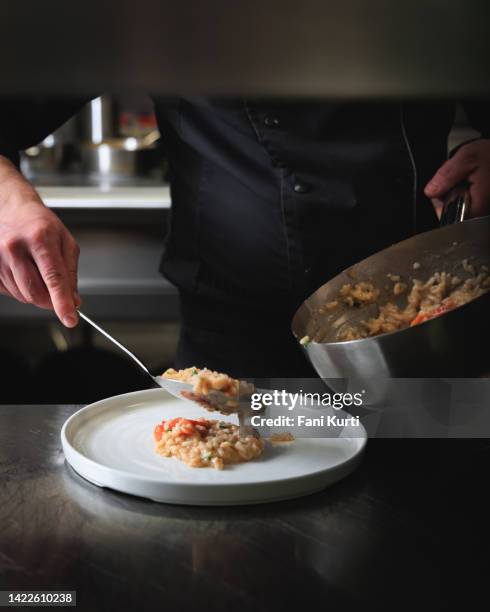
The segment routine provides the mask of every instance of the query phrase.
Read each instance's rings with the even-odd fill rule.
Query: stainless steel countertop
[[[391,609],[400,612],[417,609],[447,610],[459,595],[470,609],[487,587],[487,555],[490,532],[485,496],[490,450],[489,441],[425,440],[370,440],[362,466],[354,474],[325,491],[305,498],[262,506],[217,508],[167,506],[95,487],[82,479],[65,462],[59,439],[63,422],[79,407],[71,405],[0,406],[0,589],[77,589],[79,611],[105,610],[253,610],[260,612],[295,609],[317,609],[320,602],[334,610]]]

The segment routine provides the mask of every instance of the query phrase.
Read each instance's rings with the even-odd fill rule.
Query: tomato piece
[[[208,427],[210,426],[210,422],[206,419],[205,418],[201,418],[196,420],[191,419],[187,419],[185,420],[191,423],[195,426],[201,426]]]
[[[165,424],[165,420],[162,423],[164,430],[172,430],[178,425],[180,435],[192,435],[196,430],[200,431],[209,427],[210,423],[207,419],[201,418],[196,420],[192,419],[188,419],[181,417],[176,417]]]
[[[426,320],[427,316],[425,313],[423,313],[419,312],[415,318],[410,322],[410,326],[414,326],[419,324]]]
[[[195,431],[195,429],[193,425],[191,424],[188,425],[186,424],[182,425],[181,425],[179,429],[179,433],[185,435],[192,435]]]
[[[180,422],[183,419],[180,417],[176,417],[168,422],[167,425],[170,430],[174,428],[176,424]]]
[[[154,430],[154,437],[157,442],[161,440],[164,430],[164,428],[162,424],[158,425],[157,425]]]
[[[447,302],[436,308],[431,311],[425,312],[419,312],[415,318],[411,321],[410,326],[414,326],[428,320],[431,320],[455,308],[456,304],[449,299]]]
[[[191,435],[194,431],[195,427],[192,421],[181,417],[177,417],[168,423],[168,427],[172,430],[178,425],[179,433],[183,435]]]

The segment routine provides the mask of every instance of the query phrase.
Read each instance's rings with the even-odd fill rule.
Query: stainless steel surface
[[[224,0],[194,1],[140,0],[137,11],[130,0],[119,0],[116,12],[112,3],[46,1],[30,3],[28,14],[22,1],[4,0],[0,6],[1,42],[2,56],[10,58],[2,67],[1,90],[8,93],[53,94],[115,91],[140,89],[162,93],[255,95],[324,95],[340,97],[391,96],[453,96],[490,94],[490,38],[488,34],[488,0],[453,0],[449,3],[433,0],[418,2],[383,0],[346,0],[334,3],[315,0],[228,1]]]
[[[448,225],[464,221],[469,213],[471,205],[469,186],[466,182],[457,186],[450,191],[444,199],[440,219],[440,226]]]
[[[78,309],[78,313],[80,317],[94,328],[103,335],[115,345],[124,352],[144,371],[153,382],[154,386],[158,387],[162,386],[159,381],[161,380],[160,377],[155,377],[151,374],[146,366],[126,347],[118,341],[105,330],[96,323],[86,315]]]
[[[64,143],[53,139],[48,139],[38,145],[30,148],[25,151],[21,152],[20,159],[20,166],[23,173],[28,179],[36,175],[43,175],[57,173],[60,171],[64,161],[66,148]]]
[[[73,145],[76,139],[76,118],[72,117],[56,130],[47,136],[40,142],[20,153],[20,166],[23,173],[31,182],[35,181],[38,177],[45,179],[54,175],[64,174],[71,169],[74,158],[74,149]]]
[[[153,176],[158,174],[163,180],[164,167],[163,158],[159,149],[153,144],[149,145],[144,143],[143,139],[129,138],[107,140],[100,143],[81,143],[80,148],[82,170],[90,176],[115,179],[120,178]]]
[[[167,210],[171,208],[170,186],[161,182],[139,179],[139,187],[133,184],[125,185],[120,182],[112,183],[100,182],[96,185],[77,183],[63,185],[63,183],[45,185],[37,183],[36,188],[46,206],[60,211],[69,209],[86,210],[132,210],[136,211],[159,210]]]
[[[106,612],[110,610],[149,612],[169,607],[182,612],[196,610],[196,602],[205,602],[204,608],[224,612],[291,610],[291,605],[316,609],[319,601],[329,601],[329,608],[350,612],[361,608],[387,610],[414,612],[424,602],[423,610],[451,610],[450,599],[477,605],[487,597],[486,562],[490,532],[486,494],[490,448],[487,440],[370,440],[363,465],[351,476],[322,492],[301,499],[247,507],[182,507],[160,504],[93,486],[75,473],[64,461],[59,434],[64,421],[82,406],[64,405],[0,406],[0,551],[0,585],[2,589],[77,589],[77,612]],[[470,511],[472,520],[460,519]]]
[[[325,342],[312,342],[303,348],[321,378],[350,378],[376,386],[376,377],[458,377],[479,375],[490,369],[490,292],[478,298],[442,316],[410,328],[369,338],[337,343],[335,327],[348,317],[353,319],[353,310],[342,310],[330,321],[323,317],[321,324]],[[307,335],[313,337],[318,327],[312,315],[314,310],[328,301],[336,298],[343,284],[364,280],[373,281],[381,290],[379,303],[394,299],[390,289],[385,287],[387,274],[399,274],[405,279],[416,277],[426,281],[434,272],[444,270],[464,274],[461,263],[467,257],[476,265],[488,264],[490,259],[490,216],[455,224],[417,235],[380,252],[347,269],[318,289],[297,311],[292,322],[292,330],[298,340]],[[377,306],[371,305],[357,310],[354,318],[361,320],[374,315]],[[422,266],[415,272],[412,265],[418,261]]]
[[[99,144],[105,140],[116,136],[116,121],[114,109],[114,101],[112,97],[107,95],[103,95],[92,100],[83,107],[77,119],[79,127],[79,135],[82,141],[95,144]]]

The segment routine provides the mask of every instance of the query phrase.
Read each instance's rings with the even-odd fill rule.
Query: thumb
[[[469,174],[474,170],[473,166],[469,165],[464,156],[459,156],[457,153],[454,157],[446,161],[438,170],[425,187],[424,192],[427,197],[432,198],[439,198],[445,195],[452,188],[459,183],[467,178]]]

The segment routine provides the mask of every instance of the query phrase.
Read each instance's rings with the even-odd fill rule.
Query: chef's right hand
[[[77,276],[79,248],[71,234],[54,213],[44,205],[36,191],[7,159],[0,155],[0,292],[25,303],[30,303],[42,308],[53,309],[60,320],[67,327],[75,327],[78,322],[77,309],[81,302],[77,289]]]

